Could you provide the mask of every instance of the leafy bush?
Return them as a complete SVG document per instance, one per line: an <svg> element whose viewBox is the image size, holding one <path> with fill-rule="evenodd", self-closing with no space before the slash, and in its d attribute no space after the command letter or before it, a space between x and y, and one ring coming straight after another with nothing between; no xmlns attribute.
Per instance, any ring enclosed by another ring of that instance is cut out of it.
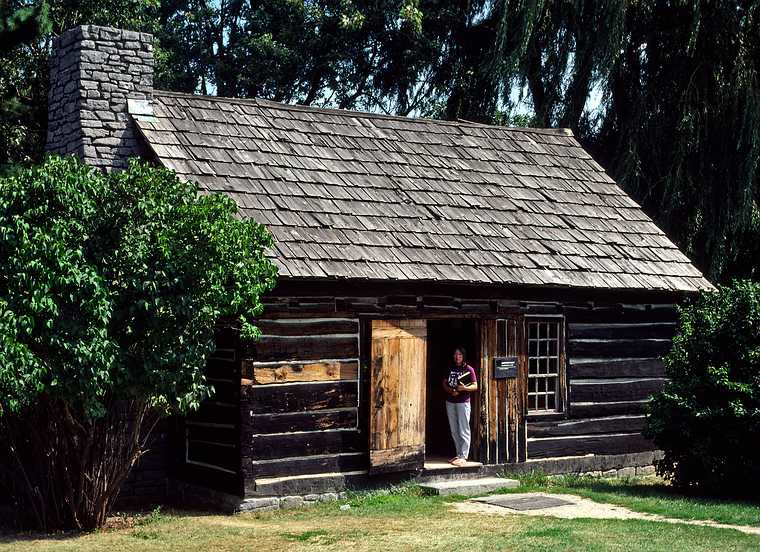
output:
<svg viewBox="0 0 760 552"><path fill-rule="evenodd" d="M213 391L204 378L203 367L213 347L214 327L222 319L237 319L244 336L256 335L252 320L260 310L260 295L274 285L276 270L264 254L272 239L263 227L252 221L238 218L235 204L227 195L200 195L195 185L182 182L170 171L133 163L128 170L104 175L72 158L50 158L40 166L21 170L0 179L0 445L6 445L5 475L19 512L30 516L26 523L47 529L95 527L103 523L130 468L143 452L143 444L159 413L183 412L195 407Z"/></svg>
<svg viewBox="0 0 760 552"><path fill-rule="evenodd" d="M657 466L658 472L682 487L695 487L710 491L749 493L760 491L760 284L744 281L703 294L690 305L681 310L679 326L672 350L664 359L669 382L648 406L647 433L666 454Z"/></svg>

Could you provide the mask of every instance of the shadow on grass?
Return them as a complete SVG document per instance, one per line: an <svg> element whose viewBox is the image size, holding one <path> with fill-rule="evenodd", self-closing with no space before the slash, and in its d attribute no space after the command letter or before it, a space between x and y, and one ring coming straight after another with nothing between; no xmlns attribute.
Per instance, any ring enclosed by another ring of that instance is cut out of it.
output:
<svg viewBox="0 0 760 552"><path fill-rule="evenodd" d="M185 508L181 509L156 507L151 509L147 507L143 509L139 509L116 512L109 516L107 523L104 527L90 531L72 530L67 531L45 532L33 530L18 529L0 524L0 544L10 544L37 541L66 541L76 539L88 535L113 531L128 530L143 530L169 521L174 518L190 516L195 517L220 515L221 512L207 509L191 509Z"/></svg>

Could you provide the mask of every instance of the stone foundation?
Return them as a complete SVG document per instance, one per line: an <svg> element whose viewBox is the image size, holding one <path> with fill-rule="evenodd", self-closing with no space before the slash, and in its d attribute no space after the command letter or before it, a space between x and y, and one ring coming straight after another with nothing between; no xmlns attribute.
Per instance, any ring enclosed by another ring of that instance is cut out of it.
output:
<svg viewBox="0 0 760 552"><path fill-rule="evenodd" d="M236 509L237 512L259 512L280 509L303 507L313 505L322 502L335 501L345 499L347 495L344 491L339 493L328 493L286 496L278 497L259 497L246 499L241 502Z"/></svg>
<svg viewBox="0 0 760 552"><path fill-rule="evenodd" d="M654 463L663 457L662 451L648 451L639 453L615 455L595 455L537 460L530 460L521 464L509 464L498 466L484 466L484 470L491 473L505 472L515 475L537 471L552 475L558 475L575 474L614 477L625 477L650 475L654 474Z"/></svg>

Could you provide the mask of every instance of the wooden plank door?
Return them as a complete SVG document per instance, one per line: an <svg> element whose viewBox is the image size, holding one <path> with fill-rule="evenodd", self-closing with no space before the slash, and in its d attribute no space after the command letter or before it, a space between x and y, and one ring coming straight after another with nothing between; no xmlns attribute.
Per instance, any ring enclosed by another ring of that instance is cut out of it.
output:
<svg viewBox="0 0 760 552"><path fill-rule="evenodd" d="M510 316L496 320L485 320L481 321L480 342L480 354L481 368L478 417L478 440L479 460L484 463L499 464L526 461L526 423L527 363L524 342L524 327L522 317ZM493 369L494 357L513 356L518 358L517 378L495 379Z"/></svg>
<svg viewBox="0 0 760 552"><path fill-rule="evenodd" d="M427 325L426 320L372 320L372 344L370 406L370 473L377 473L421 469L424 463L425 449L425 424Z"/></svg>

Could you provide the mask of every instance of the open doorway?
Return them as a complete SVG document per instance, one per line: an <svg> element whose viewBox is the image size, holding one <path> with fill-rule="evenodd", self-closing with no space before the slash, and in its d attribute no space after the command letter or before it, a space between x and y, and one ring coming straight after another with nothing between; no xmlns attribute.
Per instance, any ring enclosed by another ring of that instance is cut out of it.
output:
<svg viewBox="0 0 760 552"><path fill-rule="evenodd" d="M445 404L446 395L442 388L442 381L452 360L455 347L464 347L467 352L467 361L476 371L480 379L477 325L477 321L468 319L445 319L443 320L429 320L427 324L427 376L425 444L426 467L432 466L451 467L447 462L454 454L454 446L449 428ZM475 439L471 448L470 460L474 457Z"/></svg>

